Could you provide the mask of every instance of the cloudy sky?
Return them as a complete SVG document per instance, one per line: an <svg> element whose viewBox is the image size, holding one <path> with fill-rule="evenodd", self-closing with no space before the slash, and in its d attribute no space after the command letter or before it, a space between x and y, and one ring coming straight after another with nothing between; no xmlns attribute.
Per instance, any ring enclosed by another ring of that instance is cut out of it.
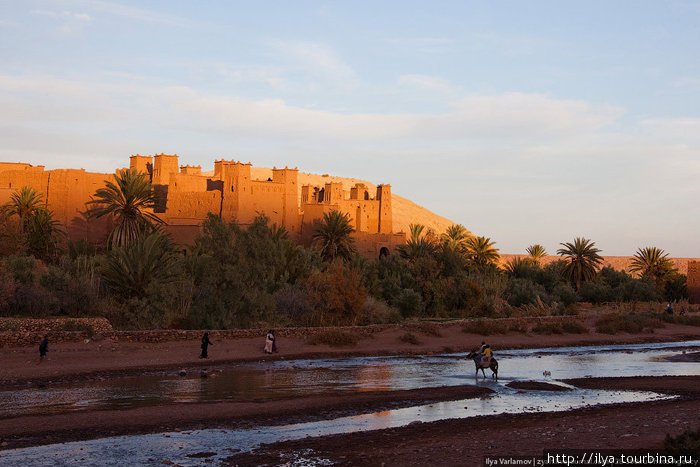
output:
<svg viewBox="0 0 700 467"><path fill-rule="evenodd" d="M0 160L109 172L128 163L129 154L178 153L181 162L212 170L215 157L250 161L259 166L297 166L304 171L359 178L392 185L393 191L496 241L502 252L517 253L538 242L553 253L560 243L581 235L593 239L606 255L630 255L643 246L659 246L674 256L700 257L700 1L420 1L182 1L0 0Z"/></svg>

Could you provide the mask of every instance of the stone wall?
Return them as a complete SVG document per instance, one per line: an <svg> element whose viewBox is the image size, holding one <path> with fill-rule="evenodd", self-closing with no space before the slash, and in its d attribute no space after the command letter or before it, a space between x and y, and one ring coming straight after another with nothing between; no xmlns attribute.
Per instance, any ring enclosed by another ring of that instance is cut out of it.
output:
<svg viewBox="0 0 700 467"><path fill-rule="evenodd" d="M17 347L31 347L37 345L44 335L48 335L49 343L78 342L88 339L98 341L156 343L174 341L197 341L201 339L204 330L158 330L136 331L115 331L105 318L66 318L44 319L14 318L0 318L0 348ZM413 323L339 327L296 327L275 329L276 337L305 339L316 334L332 329L341 329L365 337L390 329L396 328L410 332L426 332L431 333L433 329L451 326L456 322L431 323ZM256 329L208 330L211 340L219 340L250 338L264 338L268 330L266 327ZM543 322L554 322L573 318L569 316L517 317L518 322L534 325ZM83 326L91 327L93 331L68 331L64 329L75 329ZM464 320L465 324L479 320Z"/></svg>

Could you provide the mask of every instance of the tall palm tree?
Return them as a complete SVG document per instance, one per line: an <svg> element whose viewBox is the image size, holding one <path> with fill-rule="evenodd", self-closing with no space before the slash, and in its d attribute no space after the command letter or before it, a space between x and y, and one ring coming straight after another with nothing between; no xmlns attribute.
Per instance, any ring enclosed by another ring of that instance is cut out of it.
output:
<svg viewBox="0 0 700 467"><path fill-rule="evenodd" d="M440 237L440 242L443 247L455 253L464 253L468 239L472 236L470 233L465 227L460 224L454 224L449 227L446 230Z"/></svg>
<svg viewBox="0 0 700 467"><path fill-rule="evenodd" d="M557 254L567 258L569 263L564 270L564 273L570 281L574 283L577 290L580 290L581 283L593 279L599 266L604 259L598 253L602 251L595 247L595 243L588 239L581 237L576 237L574 242L560 243L564 248L557 249Z"/></svg>
<svg viewBox="0 0 700 467"><path fill-rule="evenodd" d="M324 213L323 220L316 223L313 238L314 244L319 247L321 254L324 259L331 261L337 258L348 259L356 252L353 239L351 235L354 231L348 214L344 214L337 210L334 210L329 213Z"/></svg>
<svg viewBox="0 0 700 467"><path fill-rule="evenodd" d="M172 283L179 280L177 264L182 257L175 253L172 242L167 235L157 232L149 235L140 236L125 247L116 247L111 250L106 261L100 270L105 283L115 295L124 298L134 297L141 298L146 296L149 285L155 282L162 284Z"/></svg>
<svg viewBox="0 0 700 467"><path fill-rule="evenodd" d="M434 252L436 247L428 233L424 234L425 226L421 224L410 224L409 227L410 231L410 235L407 243L398 247L397 250L402 258L410 260L414 260L418 258L428 256Z"/></svg>
<svg viewBox="0 0 700 467"><path fill-rule="evenodd" d="M23 186L18 192L14 192L10 197L10 201L2 208L8 216L17 215L19 218L21 228L23 232L27 231L30 219L42 207L43 195L30 186Z"/></svg>
<svg viewBox="0 0 700 467"><path fill-rule="evenodd" d="M29 220L27 227L27 249L29 253L43 260L50 259L56 256L60 249L59 242L66 234L60 227L60 222L54 219L52 211L45 208L39 208L34 213Z"/></svg>
<svg viewBox="0 0 700 467"><path fill-rule="evenodd" d="M547 255L546 249L542 245L538 244L535 244L528 247L526 251L530 257L534 262L538 264L543 257Z"/></svg>
<svg viewBox="0 0 700 467"><path fill-rule="evenodd" d="M654 279L658 285L662 285L664 278L674 270L673 264L664 250L656 247L645 247L638 249L633 258L630 268L630 272L638 272L643 277L649 277Z"/></svg>
<svg viewBox="0 0 700 467"><path fill-rule="evenodd" d="M152 232L157 225L163 224L162 220L152 212L156 203L156 197L151 184L146 175L132 170L123 170L114 175L114 182L105 180L105 187L97 190L91 200L85 203L92 206L87 210L88 217L100 217L113 214L116 224L109 236L110 247L125 246L134 241L140 234Z"/></svg>
<svg viewBox="0 0 700 467"><path fill-rule="evenodd" d="M485 266L490 264L494 264L499 260L500 256L497 249L494 247L495 243L489 238L481 236L476 237L472 237L467 241L466 250L468 256L471 262L478 266Z"/></svg>

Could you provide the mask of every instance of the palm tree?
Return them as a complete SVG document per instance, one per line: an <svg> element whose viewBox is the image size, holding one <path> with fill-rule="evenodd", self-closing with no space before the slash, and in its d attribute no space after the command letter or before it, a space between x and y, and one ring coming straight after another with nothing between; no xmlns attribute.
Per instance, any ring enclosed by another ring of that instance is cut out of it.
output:
<svg viewBox="0 0 700 467"><path fill-rule="evenodd" d="M470 233L465 227L460 224L454 224L448 228L440 237L440 242L443 247L455 253L464 253L468 239L472 236Z"/></svg>
<svg viewBox="0 0 700 467"><path fill-rule="evenodd" d="M673 264L664 250L656 247L647 247L638 249L633 258L630 268L630 272L638 272L641 277L648 277L652 278L656 281L657 285L661 286L665 277L674 270Z"/></svg>
<svg viewBox="0 0 700 467"><path fill-rule="evenodd" d="M27 227L27 234L26 239L28 252L38 258L45 260L55 257L59 250L58 242L67 234L60 228L60 222L53 218L53 212L45 208L38 208L34 213L29 220Z"/></svg>
<svg viewBox="0 0 700 467"><path fill-rule="evenodd" d="M471 237L467 242L466 249L467 255L471 262L480 267L486 266L490 264L494 264L499 260L500 256L498 249L494 248L495 243L489 238L481 236L476 237Z"/></svg>
<svg viewBox="0 0 700 467"><path fill-rule="evenodd" d="M581 237L576 237L574 242L560 243L564 248L557 249L557 254L567 258L569 262L564 271L569 280L575 284L577 290L580 290L581 283L593 279L599 266L604 259L598 254L601 250L595 247L595 242Z"/></svg>
<svg viewBox="0 0 700 467"><path fill-rule="evenodd" d="M547 255L545 248L541 245L535 244L528 247L526 251L530 257L534 262L538 264L543 257Z"/></svg>
<svg viewBox="0 0 700 467"><path fill-rule="evenodd" d="M429 231L424 235L425 226L421 224L409 224L410 236L406 244L398 246L397 250L402 258L410 260L414 260L418 258L428 256L435 252L436 245L431 240L431 236L429 236Z"/></svg>
<svg viewBox="0 0 700 467"><path fill-rule="evenodd" d="M337 210L334 210L329 213L324 213L323 220L315 224L315 231L313 235L313 243L319 247L322 257L327 260L332 261L337 258L348 259L356 252L353 239L351 235L354 231L348 214L344 214Z"/></svg>
<svg viewBox="0 0 700 467"><path fill-rule="evenodd" d="M150 210L155 208L156 198L152 185L145 174L130 170L123 170L114 175L114 182L105 180L105 187L97 190L93 198L85 204L94 205L87 210L87 217L100 217L113 214L116 224L109 236L108 240L111 247L117 246L122 247L134 241L140 234L152 232L157 225L163 224L162 220Z"/></svg>
<svg viewBox="0 0 700 467"><path fill-rule="evenodd" d="M111 250L105 264L100 268L105 283L115 295L121 298L137 297L141 298L146 296L149 285L153 283L165 284L175 282L179 279L177 265L181 257L175 253L172 242L168 236L158 232L145 236L141 236L135 239L126 247L116 247Z"/></svg>
<svg viewBox="0 0 700 467"><path fill-rule="evenodd" d="M11 194L10 200L3 208L7 216L18 215L20 222L20 227L23 232L27 231L29 222L31 218L41 207L43 200L43 195L32 188L28 186L23 186L19 191Z"/></svg>

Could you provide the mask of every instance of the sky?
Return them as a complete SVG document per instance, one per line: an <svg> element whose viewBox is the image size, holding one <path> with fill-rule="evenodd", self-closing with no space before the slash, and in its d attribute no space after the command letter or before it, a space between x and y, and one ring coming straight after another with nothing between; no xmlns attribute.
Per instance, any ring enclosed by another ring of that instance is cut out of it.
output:
<svg viewBox="0 0 700 467"><path fill-rule="evenodd" d="M200 1L0 0L0 160L109 173L128 164L130 154L178 153L180 162L212 171L214 159L235 159L265 167L288 165L307 172L357 178L392 185L392 191L495 241L501 253L523 253L528 246L539 242L553 255L560 244L581 236L593 240L604 255L632 255L640 247L657 246L675 257L700 257L700 1L676 0L496 1Z"/></svg>

